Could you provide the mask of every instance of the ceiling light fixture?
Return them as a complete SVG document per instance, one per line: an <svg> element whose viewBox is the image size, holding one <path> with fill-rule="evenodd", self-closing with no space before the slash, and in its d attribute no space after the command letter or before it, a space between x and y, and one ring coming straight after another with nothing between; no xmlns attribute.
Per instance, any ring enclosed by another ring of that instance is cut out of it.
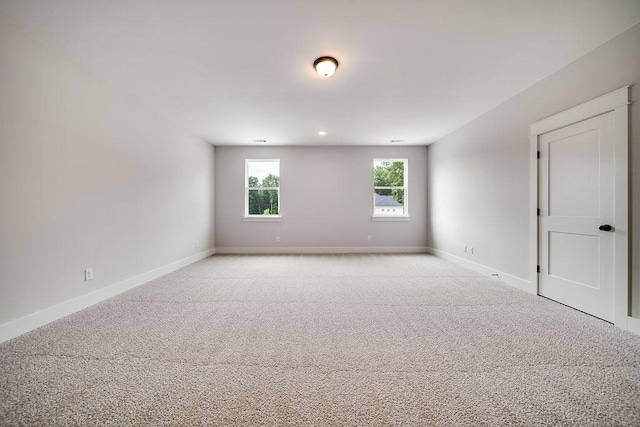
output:
<svg viewBox="0 0 640 427"><path fill-rule="evenodd" d="M327 134L327 131L323 130L321 130L317 133L321 136L323 136Z"/></svg>
<svg viewBox="0 0 640 427"><path fill-rule="evenodd" d="M328 77L332 76L335 72L338 66L338 62L335 58L326 56L325 57L321 57L315 60L313 64L314 68L320 76L324 77Z"/></svg>

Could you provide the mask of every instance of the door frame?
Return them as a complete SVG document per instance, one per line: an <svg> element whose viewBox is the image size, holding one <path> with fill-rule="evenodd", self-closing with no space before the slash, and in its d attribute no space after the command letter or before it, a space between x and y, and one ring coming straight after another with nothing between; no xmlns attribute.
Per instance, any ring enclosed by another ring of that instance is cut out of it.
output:
<svg viewBox="0 0 640 427"><path fill-rule="evenodd" d="M538 162L539 140L540 135L610 112L614 112L614 158L615 214L614 277L614 324L623 329L628 329L630 279L629 268L629 162L628 158L629 144L629 124L628 113L630 86L626 86L617 90L531 124L530 129L530 272L531 293L539 294L539 285L537 268L539 247L538 240Z"/></svg>

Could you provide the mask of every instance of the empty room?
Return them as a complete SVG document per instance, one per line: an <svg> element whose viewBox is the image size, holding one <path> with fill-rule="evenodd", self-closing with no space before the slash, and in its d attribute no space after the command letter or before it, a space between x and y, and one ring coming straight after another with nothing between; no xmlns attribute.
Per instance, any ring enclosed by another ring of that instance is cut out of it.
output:
<svg viewBox="0 0 640 427"><path fill-rule="evenodd" d="M329 0L324 2L273 0L0 0L0 426L204 425L219 426L640 426L640 5L639 0Z"/></svg>

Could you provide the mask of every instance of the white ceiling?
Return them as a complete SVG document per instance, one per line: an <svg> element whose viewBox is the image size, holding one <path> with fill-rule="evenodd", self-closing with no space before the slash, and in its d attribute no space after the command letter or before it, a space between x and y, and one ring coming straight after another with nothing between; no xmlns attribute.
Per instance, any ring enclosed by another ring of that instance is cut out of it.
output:
<svg viewBox="0 0 640 427"><path fill-rule="evenodd" d="M610 39L640 21L640 0L225 0L0 0L0 10L33 38L112 87L126 92L214 145L256 145L252 139L266 139L270 145L383 145L394 139L406 140L405 144L427 144L441 138ZM311 62L321 55L334 55L341 64L333 77L325 80L314 73ZM317 132L322 129L329 133L322 138Z"/></svg>

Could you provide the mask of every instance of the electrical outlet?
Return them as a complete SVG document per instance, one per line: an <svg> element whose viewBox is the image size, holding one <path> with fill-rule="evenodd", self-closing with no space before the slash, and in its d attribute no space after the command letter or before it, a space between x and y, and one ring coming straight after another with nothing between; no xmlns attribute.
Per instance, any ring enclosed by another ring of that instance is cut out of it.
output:
<svg viewBox="0 0 640 427"><path fill-rule="evenodd" d="M195 247L197 248L201 247L200 246L199 240L196 239L195 243Z"/></svg>
<svg viewBox="0 0 640 427"><path fill-rule="evenodd" d="M88 281L93 279L93 268L89 268L84 271L84 275L85 281Z"/></svg>
<svg viewBox="0 0 640 427"><path fill-rule="evenodd" d="M372 236L370 235L367 236L367 241L372 241Z"/></svg>
<svg viewBox="0 0 640 427"><path fill-rule="evenodd" d="M467 245L463 245L463 252L466 253L468 249Z"/></svg>
<svg viewBox="0 0 640 427"><path fill-rule="evenodd" d="M474 249L471 245L469 248L469 253L472 254L474 253Z"/></svg>
<svg viewBox="0 0 640 427"><path fill-rule="evenodd" d="M276 236L276 242L280 242L280 236Z"/></svg>

